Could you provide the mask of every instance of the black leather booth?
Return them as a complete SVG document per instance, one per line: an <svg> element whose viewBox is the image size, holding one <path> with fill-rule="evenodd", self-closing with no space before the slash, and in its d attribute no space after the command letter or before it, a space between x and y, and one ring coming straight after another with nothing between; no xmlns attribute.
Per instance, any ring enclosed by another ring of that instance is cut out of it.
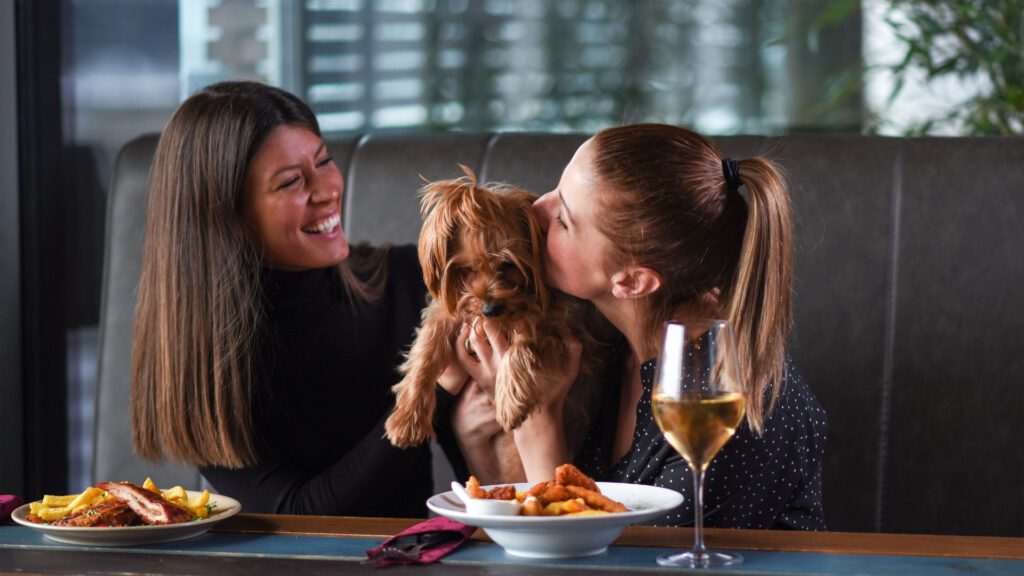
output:
<svg viewBox="0 0 1024 576"><path fill-rule="evenodd" d="M1024 436L1019 419L1024 405L1024 139L901 139L874 137L728 137L715 140L732 158L760 154L778 159L789 173L797 220L794 356L829 415L824 498L830 530L1024 536ZM473 167L484 180L509 182L537 192L549 191L584 135L503 133L428 135L375 134L335 138L328 143L346 178L345 230L353 241L409 243L416 241L420 222L415 194L422 181L458 175L457 162ZM141 480L147 474L159 475L161 484L200 485L196 471L138 462L132 455L128 432L129 349L143 245L148 170L157 137L149 134L126 145L118 159L109 196L101 322L95 480ZM439 479L446 473L442 462L436 464Z"/></svg>

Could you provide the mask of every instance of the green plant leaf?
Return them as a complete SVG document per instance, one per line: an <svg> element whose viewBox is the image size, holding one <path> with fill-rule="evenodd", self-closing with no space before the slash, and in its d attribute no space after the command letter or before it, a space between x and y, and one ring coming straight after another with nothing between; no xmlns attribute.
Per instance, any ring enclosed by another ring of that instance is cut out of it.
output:
<svg viewBox="0 0 1024 576"><path fill-rule="evenodd" d="M951 106L948 110L909 127L908 132L927 134L940 127L953 129L971 134L1021 134L1024 129L1024 8L1019 0L893 0L884 17L902 50L902 60L888 67L894 78L894 87L887 100L890 107L912 75L921 74L929 83L945 77L980 80L977 94Z"/></svg>

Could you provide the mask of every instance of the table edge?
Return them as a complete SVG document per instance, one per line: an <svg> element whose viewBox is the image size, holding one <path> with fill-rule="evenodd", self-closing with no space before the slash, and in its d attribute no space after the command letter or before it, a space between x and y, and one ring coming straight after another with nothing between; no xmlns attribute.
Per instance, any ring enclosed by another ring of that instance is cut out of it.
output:
<svg viewBox="0 0 1024 576"><path fill-rule="evenodd" d="M705 535L708 546L730 549L821 553L1007 559L1024 560L1024 538L1006 537L844 532L809 532L765 530L719 529L708 528ZM419 522L423 519L328 516L302 516L263 514L239 514L215 526L211 531L224 532L302 535L334 537L385 538ZM618 546L688 547L694 538L692 528L676 528L629 526L615 542ZM482 530L477 530L473 539L489 540Z"/></svg>

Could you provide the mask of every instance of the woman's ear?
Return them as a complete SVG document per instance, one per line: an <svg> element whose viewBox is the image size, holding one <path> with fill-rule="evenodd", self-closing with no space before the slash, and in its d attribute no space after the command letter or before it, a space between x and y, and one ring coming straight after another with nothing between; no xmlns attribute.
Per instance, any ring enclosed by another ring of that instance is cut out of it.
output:
<svg viewBox="0 0 1024 576"><path fill-rule="evenodd" d="M612 275L612 296L621 299L635 299L647 296L659 290L662 284L662 278L656 271L648 267L636 266L630 266Z"/></svg>

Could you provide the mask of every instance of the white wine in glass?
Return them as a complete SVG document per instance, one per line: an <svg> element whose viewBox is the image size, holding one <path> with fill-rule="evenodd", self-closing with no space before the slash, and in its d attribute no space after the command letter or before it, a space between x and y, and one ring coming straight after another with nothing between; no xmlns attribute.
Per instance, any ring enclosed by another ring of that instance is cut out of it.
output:
<svg viewBox="0 0 1024 576"><path fill-rule="evenodd" d="M658 564L693 568L731 565L742 562L742 557L737 554L706 550L703 539L703 486L704 474L712 459L733 435L743 419L745 407L742 382L735 343L729 323L723 320L667 323L656 372L652 403L655 420L669 442L689 464L694 478L695 545L691 551L658 557Z"/></svg>

